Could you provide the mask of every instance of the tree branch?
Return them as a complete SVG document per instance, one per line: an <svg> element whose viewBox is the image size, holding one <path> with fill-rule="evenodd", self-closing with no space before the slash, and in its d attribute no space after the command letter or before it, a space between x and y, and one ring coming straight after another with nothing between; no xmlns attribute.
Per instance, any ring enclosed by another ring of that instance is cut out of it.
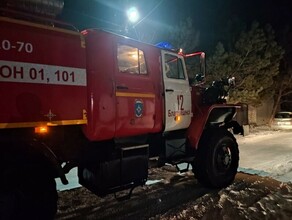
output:
<svg viewBox="0 0 292 220"><path fill-rule="evenodd" d="M282 98L284 96L288 96L288 95L292 94L292 88L290 91L284 92L282 94Z"/></svg>

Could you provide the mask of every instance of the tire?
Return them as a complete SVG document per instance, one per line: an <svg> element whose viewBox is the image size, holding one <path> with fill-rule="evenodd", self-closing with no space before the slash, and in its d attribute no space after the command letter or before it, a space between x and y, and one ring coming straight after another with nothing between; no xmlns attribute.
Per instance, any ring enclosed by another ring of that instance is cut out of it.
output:
<svg viewBox="0 0 292 220"><path fill-rule="evenodd" d="M50 181L50 184L46 183L46 186L42 185L42 188L38 187L33 189L30 187L23 188L22 186L17 188L11 189L7 191L0 191L0 219L28 219L35 220L39 219L46 220L53 220L55 216L57 209L57 195L56 190L52 190L53 188L53 181Z"/></svg>
<svg viewBox="0 0 292 220"><path fill-rule="evenodd" d="M30 162L26 163L14 163L4 169L1 169L0 198L0 219L29 219L34 220L38 219L47 220L53 220L57 210L57 199L58 199L55 180L47 167L40 163L35 163Z"/></svg>
<svg viewBox="0 0 292 220"><path fill-rule="evenodd" d="M214 129L210 130L206 130L203 134L200 141L195 160L193 164L194 169L193 170L198 181L205 186L213 188L222 188L227 186L231 184L234 180L237 172L239 161L239 154L238 145L234 137L231 133L224 129Z"/></svg>

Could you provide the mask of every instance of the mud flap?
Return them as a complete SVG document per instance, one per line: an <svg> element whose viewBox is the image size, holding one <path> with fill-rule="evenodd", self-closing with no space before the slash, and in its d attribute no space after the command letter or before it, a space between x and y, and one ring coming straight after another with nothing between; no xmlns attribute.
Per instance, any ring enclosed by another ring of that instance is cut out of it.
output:
<svg viewBox="0 0 292 220"><path fill-rule="evenodd" d="M94 163L92 162L85 167L78 167L78 171L79 183L97 195L102 197L108 194L128 189L132 189L137 186L144 185L147 180L148 174L148 145L142 145L138 146L133 146L120 149L120 157L109 161L99 162L98 161Z"/></svg>

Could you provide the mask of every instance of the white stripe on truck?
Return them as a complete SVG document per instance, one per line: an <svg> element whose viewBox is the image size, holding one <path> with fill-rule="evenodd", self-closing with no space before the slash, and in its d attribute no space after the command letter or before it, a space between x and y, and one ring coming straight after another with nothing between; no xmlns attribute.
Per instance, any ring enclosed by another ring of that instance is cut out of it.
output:
<svg viewBox="0 0 292 220"><path fill-rule="evenodd" d="M68 67L51 65L30 63L23 62L19 62L0 60L0 82L5 82L28 83L45 84L60 85L83 86L87 86L86 77L86 70L81 68Z"/></svg>

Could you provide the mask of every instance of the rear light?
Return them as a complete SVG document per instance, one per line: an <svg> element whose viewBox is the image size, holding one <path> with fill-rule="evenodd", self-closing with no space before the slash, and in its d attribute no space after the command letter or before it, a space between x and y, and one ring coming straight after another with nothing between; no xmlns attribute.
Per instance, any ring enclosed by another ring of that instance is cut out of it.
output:
<svg viewBox="0 0 292 220"><path fill-rule="evenodd" d="M42 126L38 127L35 127L35 133L38 134L47 134L48 132L48 127L46 126Z"/></svg>

